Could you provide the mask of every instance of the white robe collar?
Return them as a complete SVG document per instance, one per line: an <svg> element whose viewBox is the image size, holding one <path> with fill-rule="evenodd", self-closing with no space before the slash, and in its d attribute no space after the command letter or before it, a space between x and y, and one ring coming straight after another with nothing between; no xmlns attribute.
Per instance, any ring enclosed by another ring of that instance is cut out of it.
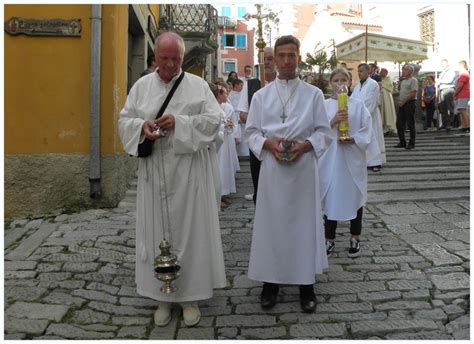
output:
<svg viewBox="0 0 474 344"><path fill-rule="evenodd" d="M159 68L158 67L155 71L155 73L157 80L161 83L162 83L167 86L169 85L173 85L177 78L181 75L182 71L182 70L180 67L178 74L173 77L170 81L171 82L166 83L160 76L158 72L159 70Z"/></svg>
<svg viewBox="0 0 474 344"><path fill-rule="evenodd" d="M281 79L277 77L275 80L277 83L283 87L284 86L293 86L299 82L300 80L297 76L296 78L287 80Z"/></svg>

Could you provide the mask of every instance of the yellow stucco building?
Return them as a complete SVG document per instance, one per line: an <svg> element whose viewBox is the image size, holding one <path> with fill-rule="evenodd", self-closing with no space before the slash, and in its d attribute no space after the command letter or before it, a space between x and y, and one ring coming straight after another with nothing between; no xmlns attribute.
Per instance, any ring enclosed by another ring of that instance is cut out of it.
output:
<svg viewBox="0 0 474 344"><path fill-rule="evenodd" d="M128 91L145 68L147 56L153 53L153 40L160 31L171 29L181 34L179 26L163 26L174 12L173 23L179 23L176 5L94 5L72 4L68 5L4 5L5 30L4 49L5 66L4 117L5 218L33 217L48 214L52 215L81 208L115 206L123 196L135 173L137 160L124 154L117 130L119 113L125 101ZM196 49L186 43L187 55L183 69L211 79L213 66L212 43L203 49L204 43ZM203 5L188 5L196 8Z"/></svg>

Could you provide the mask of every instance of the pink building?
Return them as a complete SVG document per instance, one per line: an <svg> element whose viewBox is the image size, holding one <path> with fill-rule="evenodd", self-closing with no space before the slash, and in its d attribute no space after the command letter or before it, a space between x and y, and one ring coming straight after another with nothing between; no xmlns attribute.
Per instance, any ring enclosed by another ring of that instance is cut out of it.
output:
<svg viewBox="0 0 474 344"><path fill-rule="evenodd" d="M255 65L254 56L255 43L254 39L255 33L255 29L249 29L245 21L224 16L218 16L218 33L220 38L219 43L219 52L218 56L220 56L218 70L218 75L226 80L228 75L232 71L236 71L239 77L243 79L244 73L244 66L249 65L253 67Z"/></svg>

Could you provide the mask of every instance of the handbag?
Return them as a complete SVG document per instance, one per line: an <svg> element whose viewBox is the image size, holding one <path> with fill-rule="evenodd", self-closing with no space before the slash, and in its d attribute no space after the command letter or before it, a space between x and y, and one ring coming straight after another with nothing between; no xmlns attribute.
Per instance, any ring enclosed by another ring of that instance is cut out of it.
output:
<svg viewBox="0 0 474 344"><path fill-rule="evenodd" d="M185 72L183 71L176 81L175 83L169 92L166 98L157 114L156 119L160 118L163 114L173 95L175 91L184 77ZM138 157L145 157L149 156L152 152L153 146L155 140L151 140L147 138L146 137L144 141L138 145Z"/></svg>

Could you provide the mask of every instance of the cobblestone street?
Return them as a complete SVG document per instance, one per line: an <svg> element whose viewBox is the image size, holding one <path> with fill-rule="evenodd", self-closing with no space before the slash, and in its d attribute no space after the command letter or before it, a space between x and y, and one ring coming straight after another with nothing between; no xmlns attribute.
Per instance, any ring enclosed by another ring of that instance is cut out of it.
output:
<svg viewBox="0 0 474 344"><path fill-rule="evenodd" d="M220 213L220 219L228 283L227 288L216 290L213 299L200 302L202 318L197 326L188 329L182 321L179 307L174 307L172 322L165 327L154 326L153 316L157 303L136 294L134 278L135 228L135 185L131 186L124 200L115 209L99 209L33 220L19 219L5 225L4 241L5 245L4 316L5 339L332 339L469 339L470 252L469 248L470 210L469 187L469 138L453 132L434 132L418 134L416 149L410 151L392 148L399 140L393 137L386 137L388 165L378 173L369 172L369 204L365 207L361 240L361 255L354 259L347 257L349 238L348 222L338 225L335 254L330 258L328 271L318 276L315 289L318 300L316 314L306 314L301 312L298 287L286 286L281 289L278 304L268 312L261 309L259 299L261 284L249 280L246 275L249 256L254 209L253 202L243 199L252 189L248 161L241 161L241 170L237 176L238 193L232 196L232 205Z"/></svg>

